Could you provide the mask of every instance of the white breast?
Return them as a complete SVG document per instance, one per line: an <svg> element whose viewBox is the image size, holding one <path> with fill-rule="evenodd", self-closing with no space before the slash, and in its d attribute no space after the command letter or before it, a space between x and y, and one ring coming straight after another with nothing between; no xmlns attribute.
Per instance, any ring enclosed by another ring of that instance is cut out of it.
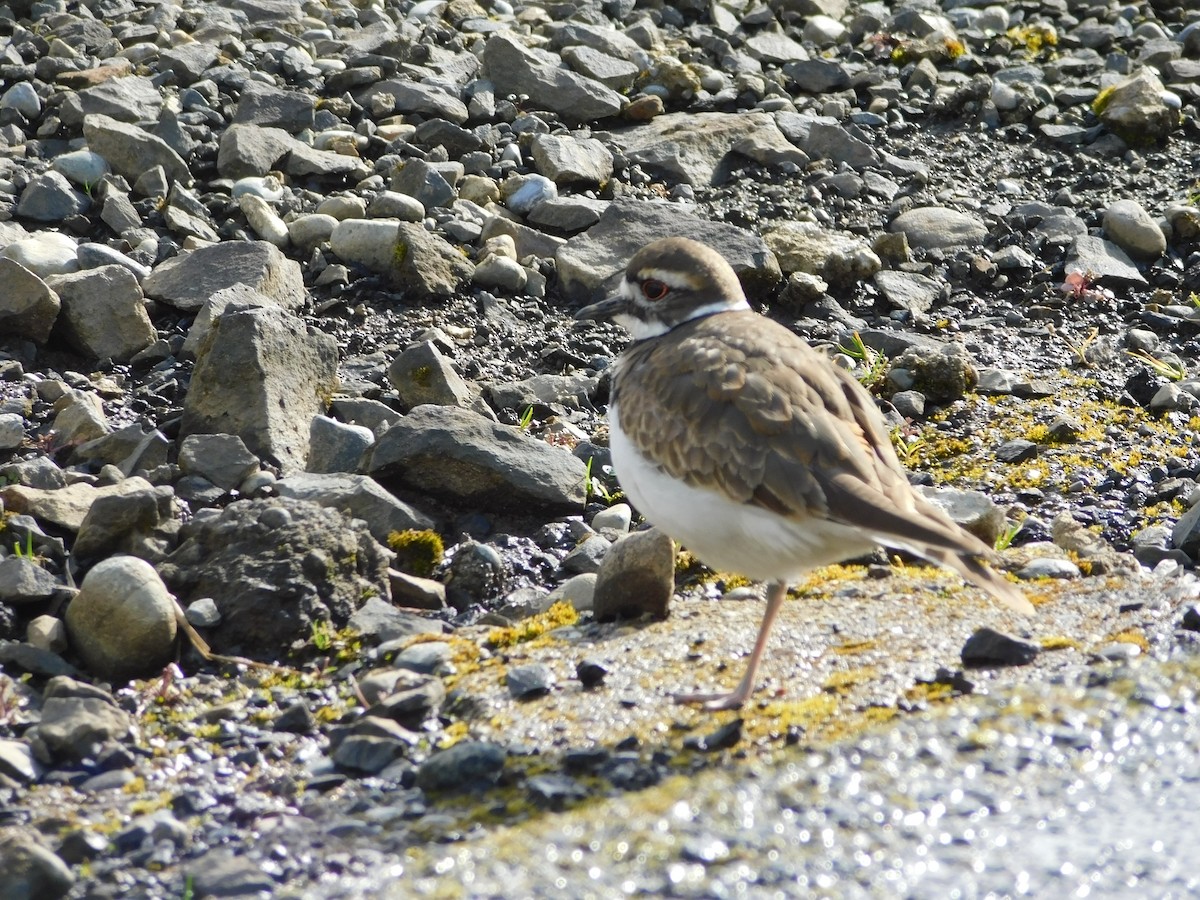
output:
<svg viewBox="0 0 1200 900"><path fill-rule="evenodd" d="M609 406L610 443L616 476L635 507L648 519L717 571L739 573L756 580L794 580L811 569L862 555L875 547L875 541L861 530L822 519L788 519L761 508L732 501L718 491L690 486L669 476L644 457L621 431L616 404Z"/></svg>

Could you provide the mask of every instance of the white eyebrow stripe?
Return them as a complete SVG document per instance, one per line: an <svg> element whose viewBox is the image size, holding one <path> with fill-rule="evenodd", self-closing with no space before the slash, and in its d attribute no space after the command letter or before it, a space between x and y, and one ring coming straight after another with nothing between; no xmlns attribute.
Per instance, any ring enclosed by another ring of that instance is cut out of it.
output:
<svg viewBox="0 0 1200 900"><path fill-rule="evenodd" d="M692 290L696 290L702 286L701 279L686 272L656 268L642 268L637 273L638 280L642 282L649 280L657 280L666 284L670 287Z"/></svg>

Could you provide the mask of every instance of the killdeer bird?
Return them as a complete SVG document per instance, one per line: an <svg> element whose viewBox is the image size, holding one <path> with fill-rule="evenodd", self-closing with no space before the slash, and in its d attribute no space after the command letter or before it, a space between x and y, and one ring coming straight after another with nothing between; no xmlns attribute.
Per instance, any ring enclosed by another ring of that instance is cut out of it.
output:
<svg viewBox="0 0 1200 900"><path fill-rule="evenodd" d="M814 568L859 556L879 545L909 552L951 569L1014 610L1031 614L1034 609L1018 590L985 564L992 550L912 490L873 400L857 381L786 328L751 310L733 270L719 253L693 240L669 238L653 242L632 257L616 295L577 312L576 319L613 320L628 330L634 341L615 363L608 411L612 457L618 480L639 511L712 568L767 582L767 607L741 683L730 693L677 693L676 701L716 710L738 708L747 700L788 584Z"/></svg>

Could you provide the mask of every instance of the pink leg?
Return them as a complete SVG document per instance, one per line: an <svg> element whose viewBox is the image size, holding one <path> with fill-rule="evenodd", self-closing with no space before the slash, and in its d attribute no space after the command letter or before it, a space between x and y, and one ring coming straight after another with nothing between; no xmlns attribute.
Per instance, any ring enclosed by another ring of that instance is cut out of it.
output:
<svg viewBox="0 0 1200 900"><path fill-rule="evenodd" d="M728 693L686 693L673 695L674 701L681 704L698 705L709 711L716 711L740 708L753 692L756 673L766 648L770 632L786 593L786 584L781 582L771 582L767 588L767 605L755 644L749 657L744 675L737 688Z"/></svg>

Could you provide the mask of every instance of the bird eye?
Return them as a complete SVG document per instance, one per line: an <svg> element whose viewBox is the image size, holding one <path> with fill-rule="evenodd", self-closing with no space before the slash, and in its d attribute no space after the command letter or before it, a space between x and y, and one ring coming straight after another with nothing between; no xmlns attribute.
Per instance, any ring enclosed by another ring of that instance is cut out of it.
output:
<svg viewBox="0 0 1200 900"><path fill-rule="evenodd" d="M669 286L664 282L654 279L648 279L642 283L641 287L643 295L650 301L658 301L664 298L669 292Z"/></svg>

